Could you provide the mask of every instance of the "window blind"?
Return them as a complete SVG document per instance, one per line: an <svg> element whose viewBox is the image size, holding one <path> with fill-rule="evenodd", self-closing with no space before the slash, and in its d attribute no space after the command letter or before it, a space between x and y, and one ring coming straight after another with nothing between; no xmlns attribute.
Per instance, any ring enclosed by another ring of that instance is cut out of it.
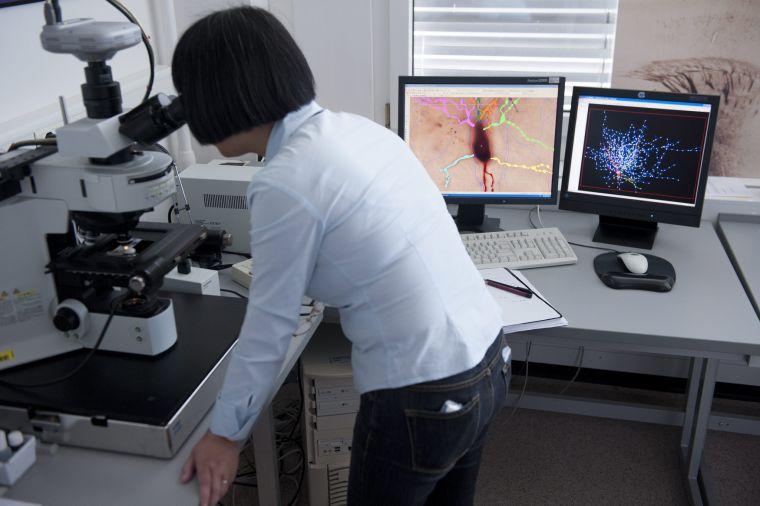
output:
<svg viewBox="0 0 760 506"><path fill-rule="evenodd" d="M613 50L618 0L413 0L413 71L415 75L497 75L510 76L559 75L567 77L565 107L568 111L573 85L609 87L611 82Z"/></svg>

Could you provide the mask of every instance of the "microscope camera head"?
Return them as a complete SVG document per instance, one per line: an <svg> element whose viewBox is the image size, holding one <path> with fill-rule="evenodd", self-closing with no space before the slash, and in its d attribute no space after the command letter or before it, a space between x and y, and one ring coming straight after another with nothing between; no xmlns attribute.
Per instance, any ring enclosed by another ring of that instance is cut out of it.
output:
<svg viewBox="0 0 760 506"><path fill-rule="evenodd" d="M71 54L85 63L110 60L118 51L137 45L141 40L141 31L137 25L127 22L109 22L97 21L87 18L78 18L44 25L40 37L43 48L49 52L63 54Z"/></svg>

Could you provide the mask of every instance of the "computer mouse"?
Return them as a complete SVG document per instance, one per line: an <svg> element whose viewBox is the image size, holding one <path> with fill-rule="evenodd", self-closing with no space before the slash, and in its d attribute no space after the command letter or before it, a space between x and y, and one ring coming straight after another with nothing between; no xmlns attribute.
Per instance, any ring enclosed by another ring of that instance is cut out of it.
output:
<svg viewBox="0 0 760 506"><path fill-rule="evenodd" d="M644 255L632 252L618 254L618 257L629 271L634 274L646 274L648 267L648 260Z"/></svg>

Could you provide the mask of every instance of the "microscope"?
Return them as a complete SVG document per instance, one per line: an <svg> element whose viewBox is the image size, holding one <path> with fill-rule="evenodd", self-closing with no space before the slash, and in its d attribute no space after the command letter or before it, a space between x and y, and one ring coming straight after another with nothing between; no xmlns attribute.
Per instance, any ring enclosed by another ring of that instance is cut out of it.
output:
<svg viewBox="0 0 760 506"><path fill-rule="evenodd" d="M169 153L155 143L184 125L182 100L161 94L150 97L149 90L141 104L124 114L120 88L106 62L119 51L146 40L133 15L124 13L131 22L100 22L89 19L63 20L56 0L45 1L45 23L40 36L44 50L73 55L85 63L85 83L81 86L87 117L58 128L54 138L18 142L0 157L0 418L0 428L33 434L41 441L166 458L174 456L211 408L218 392L247 307L243 299L161 291L164 277L175 268L186 269L190 258L200 263L219 262L227 234L195 224L139 222L141 216L174 195L176 169Z"/></svg>
<svg viewBox="0 0 760 506"><path fill-rule="evenodd" d="M86 82L81 86L87 117L57 129L54 141L34 149L16 149L0 156L0 236L3 242L0 266L0 370L85 347L150 356L158 355L172 347L178 337L172 301L158 296L164 275L185 260L207 239L208 231L200 225L139 223L140 216L175 194L175 184L172 157L150 147L185 124L180 100L159 93L127 113L123 113L120 88L106 62L119 51L141 42L141 28L130 22L98 22L91 19L57 20L46 10L47 23L40 34L42 45L47 51L73 55L85 63Z"/></svg>

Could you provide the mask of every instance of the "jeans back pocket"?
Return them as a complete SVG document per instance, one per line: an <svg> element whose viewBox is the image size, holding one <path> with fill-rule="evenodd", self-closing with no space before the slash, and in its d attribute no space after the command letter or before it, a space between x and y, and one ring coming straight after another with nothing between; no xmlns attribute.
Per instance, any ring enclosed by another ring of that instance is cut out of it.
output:
<svg viewBox="0 0 760 506"><path fill-rule="evenodd" d="M477 436L480 422L480 396L477 394L457 411L447 413L414 409L406 409L405 413L411 448L412 466L415 471L434 473L440 473L448 470L467 452Z"/></svg>

